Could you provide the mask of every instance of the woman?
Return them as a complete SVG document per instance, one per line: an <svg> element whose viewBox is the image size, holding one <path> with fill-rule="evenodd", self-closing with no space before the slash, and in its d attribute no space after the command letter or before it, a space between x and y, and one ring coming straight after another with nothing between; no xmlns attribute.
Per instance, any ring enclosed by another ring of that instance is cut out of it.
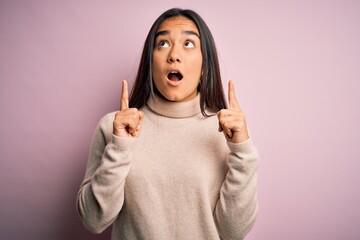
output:
<svg viewBox="0 0 360 240"><path fill-rule="evenodd" d="M81 185L77 201L77 208L86 228L98 234L112 224L112 239L243 239L254 224L258 209L256 193L256 172L258 161L257 151L248 135L245 117L237 102L233 82L229 81L229 109L227 109L221 82L217 54L212 36L208 28L199 15L190 10L170 9L161 15L152 26L146 40L137 76L129 103L127 82L123 81L120 111L108 114L100 120L94 134L84 181Z"/></svg>

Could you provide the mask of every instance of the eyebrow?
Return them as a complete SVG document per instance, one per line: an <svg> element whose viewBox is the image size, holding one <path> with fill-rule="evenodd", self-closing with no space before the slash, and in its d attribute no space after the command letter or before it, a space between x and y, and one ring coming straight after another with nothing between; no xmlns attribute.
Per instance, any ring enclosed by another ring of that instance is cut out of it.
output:
<svg viewBox="0 0 360 240"><path fill-rule="evenodd" d="M189 35L194 35L198 37L200 40L200 35L196 32L194 31L189 30L185 31L182 31L182 34ZM170 31L166 30L162 30L164 31L160 31L156 33L155 38L156 39L159 35L163 36L164 35L169 35L170 33Z"/></svg>

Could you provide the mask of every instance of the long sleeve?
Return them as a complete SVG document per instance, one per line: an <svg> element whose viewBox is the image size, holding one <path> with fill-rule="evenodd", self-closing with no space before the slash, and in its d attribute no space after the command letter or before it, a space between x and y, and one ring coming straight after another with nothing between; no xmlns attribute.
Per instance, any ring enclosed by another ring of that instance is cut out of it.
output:
<svg viewBox="0 0 360 240"><path fill-rule="evenodd" d="M243 239L251 229L255 222L258 210L258 204L256 190L256 180L257 182L256 172L258 165L258 154L256 149L249 138L246 142L239 144L228 143L230 150L227 161L229 169L220 191L220 196L216 206L214 216L220 237L227 240L234 239Z"/></svg>
<svg viewBox="0 0 360 240"><path fill-rule="evenodd" d="M140 110L144 112L141 134L135 138L120 138L112 135L114 114L109 114L101 120L94 133L85 177L78 194L77 207L86 228L98 234L112 224L112 240L131 239L137 240L144 239L192 239L221 240L243 239L254 224L258 209L256 193L256 173L258 162L257 150L250 140L240 144L225 143L223 134L217 131L218 121L216 115L205 117L200 113L199 96L189 102L170 102L155 96L156 104L149 103Z"/></svg>
<svg viewBox="0 0 360 240"><path fill-rule="evenodd" d="M135 138L123 138L112 135L112 128L113 115L109 114L100 121L94 133L90 150L85 177L81 185L77 198L77 209L86 228L90 231L95 233L99 233L103 231L110 225L111 225L118 215L124 203L124 192L125 180L130 169L130 160L131 152L136 140Z"/></svg>

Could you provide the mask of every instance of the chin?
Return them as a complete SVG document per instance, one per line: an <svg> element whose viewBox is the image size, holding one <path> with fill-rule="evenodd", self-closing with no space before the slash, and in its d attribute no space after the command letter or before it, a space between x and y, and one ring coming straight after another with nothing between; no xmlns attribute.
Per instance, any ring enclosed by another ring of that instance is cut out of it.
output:
<svg viewBox="0 0 360 240"><path fill-rule="evenodd" d="M178 95L177 97L177 94L167 92L163 93L158 90L156 86L155 89L154 88L156 94L163 99L169 101L176 102L180 100L181 102L181 97L180 99Z"/></svg>
<svg viewBox="0 0 360 240"><path fill-rule="evenodd" d="M167 89L163 91L159 91L155 86L155 90L154 88L156 94L166 100L173 102L183 102L188 101L196 97L197 94L191 93L187 93L183 91L180 91L180 89ZM193 95L195 96L192 96Z"/></svg>
<svg viewBox="0 0 360 240"><path fill-rule="evenodd" d="M165 97L168 101L177 102L184 102L193 100L196 96L197 95L193 96L192 95L188 96L178 96L174 95L176 96L172 95L174 96L165 96Z"/></svg>
<svg viewBox="0 0 360 240"><path fill-rule="evenodd" d="M183 101L183 98L178 96L164 95L166 96L163 96L166 100L174 102L178 102Z"/></svg>

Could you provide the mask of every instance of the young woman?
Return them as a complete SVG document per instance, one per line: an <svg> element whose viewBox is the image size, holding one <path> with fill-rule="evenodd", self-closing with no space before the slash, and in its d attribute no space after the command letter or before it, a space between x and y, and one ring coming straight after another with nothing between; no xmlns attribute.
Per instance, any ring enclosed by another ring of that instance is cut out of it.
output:
<svg viewBox="0 0 360 240"><path fill-rule="evenodd" d="M154 23L147 37L135 83L129 101L127 82L123 81L120 111L110 113L101 119L94 133L85 177L78 194L77 208L86 228L98 234L112 224L112 239L243 239L253 225L258 211L258 205L256 193L256 173L258 162L258 154L248 134L245 117L237 102L233 82L229 81L229 108L227 109L221 82L217 55L213 38L206 24L198 14L191 10L171 9L162 14Z"/></svg>

